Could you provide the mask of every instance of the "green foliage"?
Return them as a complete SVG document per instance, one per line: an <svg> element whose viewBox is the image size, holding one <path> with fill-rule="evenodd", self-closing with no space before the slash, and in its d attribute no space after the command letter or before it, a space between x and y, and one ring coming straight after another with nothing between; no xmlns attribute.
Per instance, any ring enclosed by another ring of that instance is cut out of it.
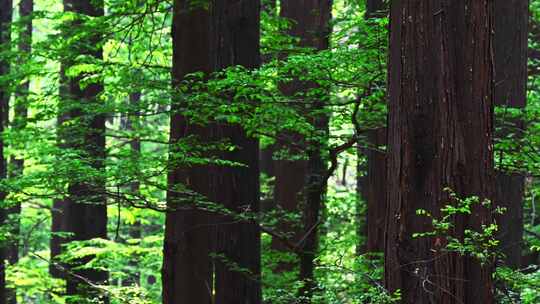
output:
<svg viewBox="0 0 540 304"><path fill-rule="evenodd" d="M456 252L463 256L468 256L476 258L483 264L492 264L500 254L498 249L499 241L497 237L498 226L495 222L482 224L478 230L472 229L464 229L462 238L454 236L455 227L455 221L458 216L466 216L470 215L474 212L487 212L493 215L499 215L504 213L504 209L497 207L493 207L491 201L485 199L481 201L479 197L474 196L465 198L461 198L449 188L444 190L450 195L451 203L440 209L441 216L435 217L427 211L422 209L417 210L416 214L430 219L433 229L430 231L412 234L414 238L432 237L447 240L443 250L451 252Z"/></svg>
<svg viewBox="0 0 540 304"><path fill-rule="evenodd" d="M386 125L386 85L388 18L365 19L364 1L335 0L330 49L321 51L298 46L299 40L286 34L293 22L264 11L261 16L261 50L264 64L256 70L235 66L207 75L199 72L189 75L174 89L171 85L171 0L105 0L105 17L91 17L62 12L61 0L35 0L33 50L29 55L15 49L26 21L16 18L12 26L14 32L12 45L1 46L0 56L12 63L10 73L0 76L0 87L15 95L20 93L20 84L30 80L29 95L11 100L28 107L28 116L21 127L11 127L2 134L5 141L7 158L17 157L25 160L24 175L11 175L0 182L0 190L9 194L0 206L5 208L22 204L22 215L13 217L1 227L0 242L19 244L21 258L17 264L8 266L8 281L17 291L19 303L65 304L64 281L51 278L48 272L51 261L48 253L53 202L67 198L69 183L105 181L109 217L108 238L68 243L61 258L63 262L90 259L81 267L108 270L110 277L108 284L93 287L110 297L111 304L131 304L160 303L164 213L168 208L165 198L167 190L180 194L175 206L188 205L243 221L258 221L264 228L275 229L282 220L299 226L300 215L277 209L261 214L249 212L233 213L184 185L168 188L166 176L170 167L206 165L233 167L243 164L222 159L217 154L239 149L228 141L190 136L169 144L169 116L178 112L195 127L217 122L239 125L266 146L279 142L297 144L281 134L294 133L304 138L305 149L277 149L274 159L305 160L311 145L326 147L325 157L330 163L330 150L352 140L357 142L335 158L340 164L364 158L354 149L368 145L364 132ZM317 286L313 303L400 303L400 291L390 295L383 285L383 258L381 253L360 253L359 246L365 241L358 231L366 206L356 196L354 186L341 184L332 176L326 199L315 272ZM527 175L525 210L525 255L539 251L540 241L539 167L540 125L540 77L532 74L529 85L528 106L522 110L501 107L495 110L499 121L523 119L527 129L507 132L495 142L495 161L497 168ZM450 192L451 202L436 216L419 209L418 214L430 220L434 230L416 234L416 237L445 237L445 250L475 257L485 263L492 263L498 256L497 223L486 223L479 230L465 229L463 238L453 237L454 217L467 216L481 208L500 213L490 202L476 198L460 198ZM107 121L105 170L95 170L81 149L64 146L60 133L75 125L82 133L84 119L67 121L59 126L57 119L61 113L82 109L89 115L104 114ZM298 269L277 273L278 264L297 262L297 254L271 251L271 235L262 233L263 292L265 301L276 303L298 303ZM518 272L500 267L495 274L502 302L538 303L539 269L532 267ZM67 79L80 80L80 89L102 82L105 90L89 105L62 95L61 62ZM282 93L280 87L293 79L316 85L292 95ZM314 127L312 121L321 115L330 118L330 136ZM272 179L263 177L262 198L268 202L272 196ZM540 1L532 0L531 21L540 22ZM96 58L79 50L103 46L103 58ZM214 253L214 258L236 270L251 275L224 257ZM191 6L208 8L208 0L191 1ZM133 151L131 144L136 140L141 142L141 152ZM539 42L531 38L530 49L539 49ZM141 276L137 283L125 286L136 274ZM129 97L141 93L141 99L135 104ZM139 226L141 236L133 236L133 227ZM531 60L531 69L540 65L538 60ZM20 233L13 231L20 219ZM69 233L59 233L55 236L70 237ZM90 47L86 41L96 40ZM369 147L383 151L385 147Z"/></svg>

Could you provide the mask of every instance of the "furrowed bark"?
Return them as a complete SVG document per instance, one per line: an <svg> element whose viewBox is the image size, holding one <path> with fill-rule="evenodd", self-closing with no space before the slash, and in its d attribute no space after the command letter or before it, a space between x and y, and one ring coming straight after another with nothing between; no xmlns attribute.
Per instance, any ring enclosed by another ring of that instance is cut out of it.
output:
<svg viewBox="0 0 540 304"><path fill-rule="evenodd" d="M246 167L236 167L212 165L198 165L189 167L178 162L173 149L171 155L173 168L169 174L169 184L168 205L173 208L184 204L182 209L167 214L163 275L164 286L163 303L210 303L223 304L234 303L257 304L261 302L260 272L260 231L256 224L239 220L235 216L211 215L197 209L197 202L180 202L182 191L174 191L174 185L182 184L213 202L236 214L247 212L257 214L259 210L259 156L258 141L249 137L241 126L219 122L211 122L201 125L193 124L188 117L183 117L178 111L185 103L176 100L171 121L171 144L189 135L197 137L200 143L218 140L227 140L237 148L229 152L218 151L204 156L216 156L222 159L242 163ZM260 65L259 44L259 21L260 1L211 0L209 10L190 7L186 1L176 0L173 30L174 58L173 77L176 86L188 72L201 71L207 73L235 65L241 65L247 68L254 68ZM246 271L237 271L236 266Z"/></svg>
<svg viewBox="0 0 540 304"><path fill-rule="evenodd" d="M492 60L493 2L488 0L469 1L463 0L426 1L403 0L392 2L389 72L388 187L388 209L386 218L385 283L390 292L400 289L403 303L493 303L492 284L492 263L481 265L477 259L442 250L448 241L444 238L414 238L413 233L432 231L430 220L416 214L417 209L425 209L435 217L440 216L440 209L451 202L444 188L449 187L460 197L478 196L482 199L493 199L494 189L493 166L493 64ZM482 226L492 223L490 211L475 205L470 216L459 216L454 219L453 236L462 239L465 229L482 230Z"/></svg>

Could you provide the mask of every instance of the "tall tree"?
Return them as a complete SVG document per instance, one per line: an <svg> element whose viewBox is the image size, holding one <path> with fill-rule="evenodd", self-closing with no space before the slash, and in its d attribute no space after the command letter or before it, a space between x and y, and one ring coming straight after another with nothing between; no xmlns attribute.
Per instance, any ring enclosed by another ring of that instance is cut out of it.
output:
<svg viewBox="0 0 540 304"><path fill-rule="evenodd" d="M477 196L481 199L491 198L494 190L492 145L493 133L493 68L492 63L493 1L483 0L422 1L405 0L392 2L391 13L389 74L388 172L388 209L386 219L387 227L385 261L385 283L390 292L400 289L403 303L493 303L491 274L492 266L489 262L484 265L474 258L442 250L447 243L446 238L414 238L412 234L433 230L431 222L416 215L417 209L423 209L437 217L441 214L440 209L451 201L445 187L449 187L460 197ZM479 205L473 207L471 216L456 216L451 235L459 239L463 238L465 228L478 231L491 222L490 212Z"/></svg>
<svg viewBox="0 0 540 304"><path fill-rule="evenodd" d="M494 24L495 28L494 43L494 62L495 76L494 101L496 105L505 108L504 113L513 109L523 109L526 104L527 82L528 34L529 0L509 0L507 1L494 1ZM505 167L496 173L496 191L495 202L499 206L506 208L505 212L498 220L501 244L502 250L506 257L506 264L514 268L519 268L521 263L523 232L523 210L524 188L525 181L522 173L512 173L505 172ZM503 114L502 122L496 125L498 129L497 136L503 137L514 133L513 140L520 138L525 124L520 118L510 117ZM505 151L501 149L496 155L500 157L501 163L507 152L516 152L520 151ZM513 167L507 171L513 171Z"/></svg>
<svg viewBox="0 0 540 304"><path fill-rule="evenodd" d="M61 147L66 147L76 152L78 161L88 166L84 169L86 173L71 177L68 187L68 195L62 203L62 228L70 234L69 241L82 241L107 237L107 208L105 192L104 168L105 152L105 117L99 96L103 89L103 84L98 81L82 84L83 78L91 75L79 75L65 79L65 96L61 96L61 101L59 109L60 115L64 120L60 126ZM81 55L87 56L93 60L100 60L102 56L102 48L98 31L89 31L85 26L84 22L90 18L99 17L104 15L103 1L85 0L64 0L64 10L74 14L75 18L65 30L77 37L68 44L69 57L63 60L64 72L77 63L76 58ZM67 294L71 296L78 296L78 299L73 298L76 303L93 300L101 296L92 284L101 284L107 281L109 275L105 271L93 269L79 269L93 258L89 256L68 264L69 273L65 275L67 282Z"/></svg>
<svg viewBox="0 0 540 304"><path fill-rule="evenodd" d="M24 27L20 33L18 45L19 56L21 56L23 61L19 63L23 65L29 58L31 54L32 35L33 27L32 19L33 7L33 0L22 0L19 4L19 17L23 21ZM15 131L21 131L26 127L26 123L28 110L27 106L28 102L29 86L30 84L29 79L25 79L20 85L17 91L14 107L14 116L10 127ZM14 155L10 159L11 169L10 175L14 177L21 177L24 167L24 158ZM21 205L18 203L11 208L10 213L15 216L13 231L13 236L18 236L20 228L19 218L21 211ZM17 263L19 256L19 243L17 239L10 246L10 263L13 264Z"/></svg>
<svg viewBox="0 0 540 304"><path fill-rule="evenodd" d="M365 250L368 252L382 252L384 249L384 237L385 231L384 226L386 211L386 196L387 192L386 173L386 154L377 148L386 145L387 130L386 127L380 127L367 132L367 142L370 147L366 148L359 148L359 153L363 153L367 159L366 175L358 180L358 184L359 196L363 197L367 206L367 214L365 227L367 239ZM366 18L371 19L385 15L384 11L385 7L383 0L368 0L366 7ZM362 161L360 157L358 161Z"/></svg>
<svg viewBox="0 0 540 304"><path fill-rule="evenodd" d="M171 121L171 147L170 160L172 168L168 177L169 188L167 200L170 208L178 210L167 212L163 270L163 303L212 303L218 304L237 303L255 304L261 302L260 271L260 232L256 224L239 220L232 215L219 215L211 216L198 208L197 196L186 201L179 189L181 184L233 213L239 214L247 210L256 214L259 209L259 190L258 141L249 137L241 126L220 122L210 122L204 125L193 123L179 111L187 104L179 100L174 100ZM173 84L178 85L186 74L198 71L208 73L236 65L241 65L247 68L255 68L260 64L259 43L259 23L260 5L259 1L212 0L207 9L192 1L176 0L174 4L173 31ZM194 137L203 142L219 140L226 140L236 148L228 152L212 152L213 156L245 165L235 167L212 165L181 165L176 144L185 137ZM248 271L238 271L238 267ZM213 252L215 258L209 257Z"/></svg>
<svg viewBox="0 0 540 304"><path fill-rule="evenodd" d="M18 46L19 55L22 59L19 64L23 65L30 58L32 38L33 23L32 25L33 0L22 0L19 4L19 17L24 25L19 37ZM11 123L11 129L16 132L21 131L26 127L28 95L29 89L29 80L25 79L19 86L15 95L14 114L13 120ZM19 259L19 238L20 226L21 204L16 202L9 209L7 213L10 218L11 232L11 238L7 248L9 264L13 265L17 263ZM24 165L24 159L13 154L10 160L9 173L10 177L18 177L22 176ZM17 303L16 290L10 290L9 301L12 304ZM6 107L6 111L9 111L9 107Z"/></svg>
<svg viewBox="0 0 540 304"><path fill-rule="evenodd" d="M133 92L129 94L129 112L125 120L121 120L121 127L127 131L134 132L131 136L133 136L130 142L130 157L136 169L135 174L141 173L139 165L141 150L141 140L138 134L141 126L141 113L140 108L141 92ZM127 286L140 285L140 273L138 269L138 264L139 262L137 257L132 257L128 263L129 267L126 279L122 280L122 285ZM142 235L142 228L140 220L135 220L128 228L129 239L141 239ZM132 195L136 197L140 196L140 187L141 185L137 174L129 185L129 189Z"/></svg>
<svg viewBox="0 0 540 304"><path fill-rule="evenodd" d="M299 294L302 302L309 303L315 286L314 277L314 260L317 253L318 243L318 230L324 195L326 191L326 174L327 166L322 154L325 148L320 141L309 140L300 134L288 131L279 135L284 141L277 147L287 150L291 158L275 160L274 165L275 182L274 191L275 204L284 212L303 215L300 224L288 221L282 221L279 228L291 236L291 241L295 243L299 242L300 279L304 282ZM303 1L281 0L280 17L285 18L292 21L287 34L299 39L299 46L320 50L328 49L329 45L330 24L332 1L323 1L309 0ZM324 100L311 100L308 93L312 89L317 88L317 83L296 79L289 82L280 84L280 90L286 96L306 96L306 102L295 106L300 115L304 115L312 124L320 137L325 138L328 132L328 119L326 115L321 113L324 108ZM272 242L272 249L287 253L291 249L281 240L274 238ZM294 265L280 263L277 270L290 270Z"/></svg>
<svg viewBox="0 0 540 304"><path fill-rule="evenodd" d="M6 50L5 46L9 45L11 38L12 0L0 0L0 7L3 7L0 11L0 43L2 50ZM9 258L9 253L7 241L4 237L0 241L0 304L5 304L10 303L8 289L6 288L5 271L6 262ZM9 103L10 95L7 81L0 86L0 135L6 130L7 119L6 119L9 109ZM3 136L0 136L0 179L5 179L7 174L7 161L5 155L4 143ZM4 200L6 197L6 192L0 191L0 201L3 205L0 205L0 228L5 231L7 224L7 217L8 213L4 204ZM10 64L5 58L8 56L3 56L0 60L0 76L6 76L9 72L10 68Z"/></svg>
<svg viewBox="0 0 540 304"><path fill-rule="evenodd" d="M265 174L269 177L274 177L274 164L273 157L275 150L275 146L276 145L272 144L267 146L260 149L260 172ZM269 16L273 17L277 15L277 0L261 0L261 12L265 13ZM262 59L263 63L269 62L272 58L272 54L263 54Z"/></svg>
<svg viewBox="0 0 540 304"><path fill-rule="evenodd" d="M178 210L166 214L163 270L162 268L163 296L163 303L168 304L179 303L212 303L213 285L212 262L210 258L211 243L213 236L209 227L211 217L203 211L197 210L197 201L190 201L188 206L182 208L187 210ZM211 69L210 54L210 12L203 8L192 6L189 0L175 0L174 5L174 11L172 29L173 53L173 63L172 74L174 86L178 86L186 74L197 72L209 73ZM189 118L182 115L181 108L187 105L179 101L174 101L171 111L170 141L171 145L171 170L168 175L168 185L167 202L170 207L175 209L181 196L175 189L180 184L185 184L192 190L210 198L212 192L210 168L204 166L188 167L182 167L174 162L179 152L174 146L178 141L187 136L192 135L210 140L212 126L196 126L190 127Z"/></svg>
<svg viewBox="0 0 540 304"><path fill-rule="evenodd" d="M299 294L302 303L310 303L316 285L314 275L314 263L318 248L318 233L324 196L326 192L326 180L327 168L326 161L323 155L325 150L324 139L328 137L328 118L324 111L325 100L308 100L304 109L300 106L298 107L300 114L305 114L313 126L317 137L324 140L317 140L298 138L298 134L285 134L291 142L300 143L304 142L304 152L308 160L281 160L275 163L276 178L274 191L276 204L289 212L302 212L302 224L300 229L289 227L295 234L296 241L300 241L300 271L299 276L303 284ZM330 25L332 5L332 0L311 0L299 1L281 0L280 16L293 21L288 34L299 39L299 45L317 50L324 50L329 48ZM316 88L317 83L295 80L289 83L283 84L281 89L284 94L292 96L301 93L309 99L307 92L311 89Z"/></svg>

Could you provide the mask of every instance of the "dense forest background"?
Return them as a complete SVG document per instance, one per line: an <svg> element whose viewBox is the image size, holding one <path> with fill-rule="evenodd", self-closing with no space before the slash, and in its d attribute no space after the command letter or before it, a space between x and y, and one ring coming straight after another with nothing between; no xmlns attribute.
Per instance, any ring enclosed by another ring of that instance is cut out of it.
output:
<svg viewBox="0 0 540 304"><path fill-rule="evenodd" d="M0 304L31 303L108 303L225 304L296 303L540 303L540 21L540 0L75 0L0 0Z"/></svg>

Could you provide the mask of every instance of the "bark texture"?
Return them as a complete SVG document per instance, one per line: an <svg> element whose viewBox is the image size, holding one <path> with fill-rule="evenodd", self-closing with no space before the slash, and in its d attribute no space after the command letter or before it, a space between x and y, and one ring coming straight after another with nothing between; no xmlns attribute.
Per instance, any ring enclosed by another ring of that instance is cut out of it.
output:
<svg viewBox="0 0 540 304"><path fill-rule="evenodd" d="M529 0L508 0L506 1L494 1L495 16L494 21L495 25L494 46L495 77L494 100L495 104L509 109L522 109L526 106L527 80L528 36ZM506 212L498 220L502 252L506 255L505 263L510 267L517 268L521 266L521 256L523 232L523 203L525 179L521 173L511 173L513 168L502 168L496 175L496 189L495 203L499 206L506 208ZM501 137L514 133L514 139L521 138L524 123L521 119L502 117L501 124L497 126L498 130L496 136ZM496 155L504 158L506 152L520 152L518 151L496 151Z"/></svg>
<svg viewBox="0 0 540 304"><path fill-rule="evenodd" d="M367 159L366 177L359 180L359 188L367 206L367 214L366 225L367 241L365 247L366 252L382 252L384 249L384 241L385 229L384 225L386 213L387 182L386 175L386 154L375 149L361 149ZM386 145L387 137L387 131L386 127L381 127L368 132L367 137L367 141L369 145L375 148ZM386 15L384 0L368 0L366 4L366 18L374 18Z"/></svg>
<svg viewBox="0 0 540 304"><path fill-rule="evenodd" d="M261 303L260 266L260 232L258 226L250 223L242 223L230 224L233 219L229 217L218 218L216 248L217 254L226 257L226 261L217 261L215 267L216 304L240 303L247 304ZM260 64L260 1L215 0L212 12L211 28L212 28L211 44L216 56L212 58L214 70L218 70L234 65L241 65L247 68L257 68ZM217 201L233 212L240 213L248 211L256 215L259 211L259 170L258 161L259 147L258 140L249 137L239 125L223 125L218 128L219 138L226 138L239 149L224 155L224 159L245 164L245 167L219 167L217 175L221 179L215 184L221 193ZM230 262L247 270L250 274L244 274L231 268Z"/></svg>
<svg viewBox="0 0 540 304"><path fill-rule="evenodd" d="M12 6L13 4L11 0L0 0L0 28L0 44L3 47L11 41L11 32L10 28L12 19ZM6 304L10 303L10 293L6 286L5 270L6 262L9 258L9 247L7 243L10 240L3 240L0 244L0 304ZM6 128L7 122L6 118L9 110L9 101L10 95L7 82L0 85L0 134L2 134ZM0 179L5 179L7 174L7 162L4 149L4 140L0 136ZM7 206L2 205L0 208L0 227L4 229L7 225L8 215ZM0 60L0 76L4 76L8 74L10 70L10 62L4 60ZM0 202L4 202L7 193L0 192Z"/></svg>
<svg viewBox="0 0 540 304"><path fill-rule="evenodd" d="M181 191L170 190L168 196L169 207L182 209L167 214L163 274L164 287L163 298L164 303L213 303L220 304L235 303L256 304L261 302L260 271L260 231L256 224L239 220L234 216L210 215L197 208L197 201L193 199L184 200ZM260 1L213 0L208 10L191 7L185 0L176 0L173 30L174 59L173 64L173 77L176 85L188 73L193 71L212 72L234 65L241 65L247 68L255 68L260 64L259 43L259 23ZM177 111L173 111L174 115L171 120L171 144L187 136L194 136L203 144L208 141L226 139L238 149L229 152L217 151L207 155L245 164L245 167L228 167L213 165L186 166L178 163L172 149L171 157L174 166L169 175L169 188L173 190L175 185L183 184L208 200L216 203L237 214L245 212L256 214L259 209L259 154L258 141L249 137L241 126L216 122L200 125L192 123ZM175 101L176 110L182 107L182 101ZM234 267L241 267L248 272L240 272Z"/></svg>
<svg viewBox="0 0 540 304"><path fill-rule="evenodd" d="M461 197L478 196L482 199L492 197L494 188L493 167L493 68L492 64L493 0L451 0L433 1L403 0L392 2L391 17L389 89L388 170L388 208L386 220L387 229L385 255L385 284L390 291L401 290L403 303L493 303L491 274L492 264L481 265L476 259L442 251L447 242L445 238L412 238L413 233L433 230L427 218L416 216L416 210L421 208L438 217L442 207L450 202L445 187L449 187ZM465 229L481 230L481 225L492 223L489 210L475 206L470 216L460 216L454 219L453 237L462 238Z"/></svg>

